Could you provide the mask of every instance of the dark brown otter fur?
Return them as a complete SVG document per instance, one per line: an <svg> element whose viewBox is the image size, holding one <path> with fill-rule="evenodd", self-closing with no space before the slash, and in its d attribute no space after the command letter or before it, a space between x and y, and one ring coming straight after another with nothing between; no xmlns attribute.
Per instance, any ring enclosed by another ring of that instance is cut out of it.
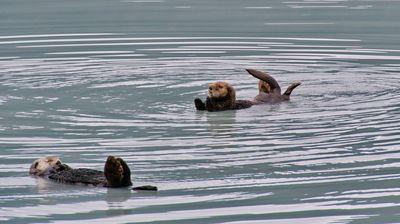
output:
<svg viewBox="0 0 400 224"><path fill-rule="evenodd" d="M284 93L285 94L281 94L281 89L278 83L273 77L266 73L253 69L246 69L247 72L253 76L259 79L260 79L259 84L259 94L254 98L255 104L272 103L279 103L285 101L289 101L291 92L298 86L302 83L296 82L291 84Z"/></svg>
<svg viewBox="0 0 400 224"><path fill-rule="evenodd" d="M236 100L236 94L234 88L228 83L220 81L217 81L210 84L208 91L208 95L205 102L198 98L194 99L195 106L197 110L206 110L210 112L228 110L232 110L243 109L251 107L254 103L248 100Z"/></svg>
<svg viewBox="0 0 400 224"><path fill-rule="evenodd" d="M110 187L130 186L132 185L131 178L131 173L129 168L125 161L120 158L112 157L114 156L109 156L105 164L104 169L104 175L107 180L107 186Z"/></svg>

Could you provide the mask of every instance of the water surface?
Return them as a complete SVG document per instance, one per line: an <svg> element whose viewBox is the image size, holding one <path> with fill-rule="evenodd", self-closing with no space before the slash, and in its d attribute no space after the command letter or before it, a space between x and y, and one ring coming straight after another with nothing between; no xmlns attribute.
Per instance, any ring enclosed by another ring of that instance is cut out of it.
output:
<svg viewBox="0 0 400 224"><path fill-rule="evenodd" d="M0 221L6 223L226 223L232 224L256 223L399 223L400 191L400 170L399 90L400 48L399 1L235 1L150 0L98 1L1 0L0 12ZM160 187L158 192L135 192L128 189L110 189L63 185L27 176L27 172L32 160L47 155L57 155L70 166L102 169L107 154L123 157L132 169L134 185L152 184ZM291 82L302 81L302 85L293 92L291 103L256 106L246 110L211 113L195 111L193 103L195 97L206 98L207 83L214 80L224 80L234 84L239 99L252 99L257 93L257 81L245 72L244 68L254 68L270 72L285 89Z"/></svg>

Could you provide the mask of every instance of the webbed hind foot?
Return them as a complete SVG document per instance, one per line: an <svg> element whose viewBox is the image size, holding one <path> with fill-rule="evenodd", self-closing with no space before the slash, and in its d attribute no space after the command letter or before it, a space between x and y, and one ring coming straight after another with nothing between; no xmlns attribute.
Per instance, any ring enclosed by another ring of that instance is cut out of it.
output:
<svg viewBox="0 0 400 224"><path fill-rule="evenodd" d="M287 89L284 93L283 95L290 96L291 92L298 86L301 85L301 82L294 82L296 83L292 83Z"/></svg>
<svg viewBox="0 0 400 224"><path fill-rule="evenodd" d="M125 162L125 161L120 158L119 158L112 156L108 156L107 160L104 167L104 174L107 180L107 187L122 187L131 186L132 184L130 174L131 176L130 170L128 166Z"/></svg>

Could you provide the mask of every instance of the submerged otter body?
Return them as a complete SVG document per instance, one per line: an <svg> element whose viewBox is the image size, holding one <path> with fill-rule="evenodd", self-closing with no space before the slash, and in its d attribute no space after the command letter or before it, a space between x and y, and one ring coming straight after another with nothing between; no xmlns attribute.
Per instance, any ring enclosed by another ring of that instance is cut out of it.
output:
<svg viewBox="0 0 400 224"><path fill-rule="evenodd" d="M220 111L227 110L234 110L243 109L251 107L254 103L248 100L236 100L236 93L233 87L228 83L220 81L217 81L210 84L208 91L208 95L204 103L199 97L194 100L195 106L197 110L206 110L210 112Z"/></svg>
<svg viewBox="0 0 400 224"><path fill-rule="evenodd" d="M292 83L282 95L281 93L281 89L278 83L273 77L266 73L253 69L246 69L247 72L253 76L259 79L260 79L259 84L259 93L254 99L254 103L257 104L274 103L278 103L291 100L290 99L290 95L293 90L298 86L302 84L299 82Z"/></svg>
<svg viewBox="0 0 400 224"><path fill-rule="evenodd" d="M214 98L208 97L207 96L206 101L204 106L207 111L213 111L232 110L236 110L243 109L251 107L254 103L252 101L246 100L235 100L235 102L231 104L225 102L229 102L229 99L222 98Z"/></svg>
<svg viewBox="0 0 400 224"><path fill-rule="evenodd" d="M104 187L108 187L106 178L105 177L103 172L101 171L90 169L83 168L79 168L77 169L72 169L60 171L54 173L49 175L48 178L55 181L62 183L73 184L77 184L90 185Z"/></svg>
<svg viewBox="0 0 400 224"><path fill-rule="evenodd" d="M35 176L46 177L51 180L62 183L73 184L79 184L106 187L126 187L132 185L131 178L131 173L129 168L125 161L120 158L109 156L105 162L104 171L92 170L94 169L80 168L74 169L65 164L64 165L58 157L50 156L35 160L30 167L29 174Z"/></svg>

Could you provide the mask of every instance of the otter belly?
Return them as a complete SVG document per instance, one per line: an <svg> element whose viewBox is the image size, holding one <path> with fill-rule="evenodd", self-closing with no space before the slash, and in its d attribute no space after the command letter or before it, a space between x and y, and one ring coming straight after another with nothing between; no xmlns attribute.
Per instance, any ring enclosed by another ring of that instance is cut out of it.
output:
<svg viewBox="0 0 400 224"><path fill-rule="evenodd" d="M83 168L79 168L77 169L70 169L59 171L56 172L49 175L48 178L55 181L63 183L74 184L81 184L86 185L101 186L106 187L107 185L107 181L103 172L101 171L90 169Z"/></svg>

